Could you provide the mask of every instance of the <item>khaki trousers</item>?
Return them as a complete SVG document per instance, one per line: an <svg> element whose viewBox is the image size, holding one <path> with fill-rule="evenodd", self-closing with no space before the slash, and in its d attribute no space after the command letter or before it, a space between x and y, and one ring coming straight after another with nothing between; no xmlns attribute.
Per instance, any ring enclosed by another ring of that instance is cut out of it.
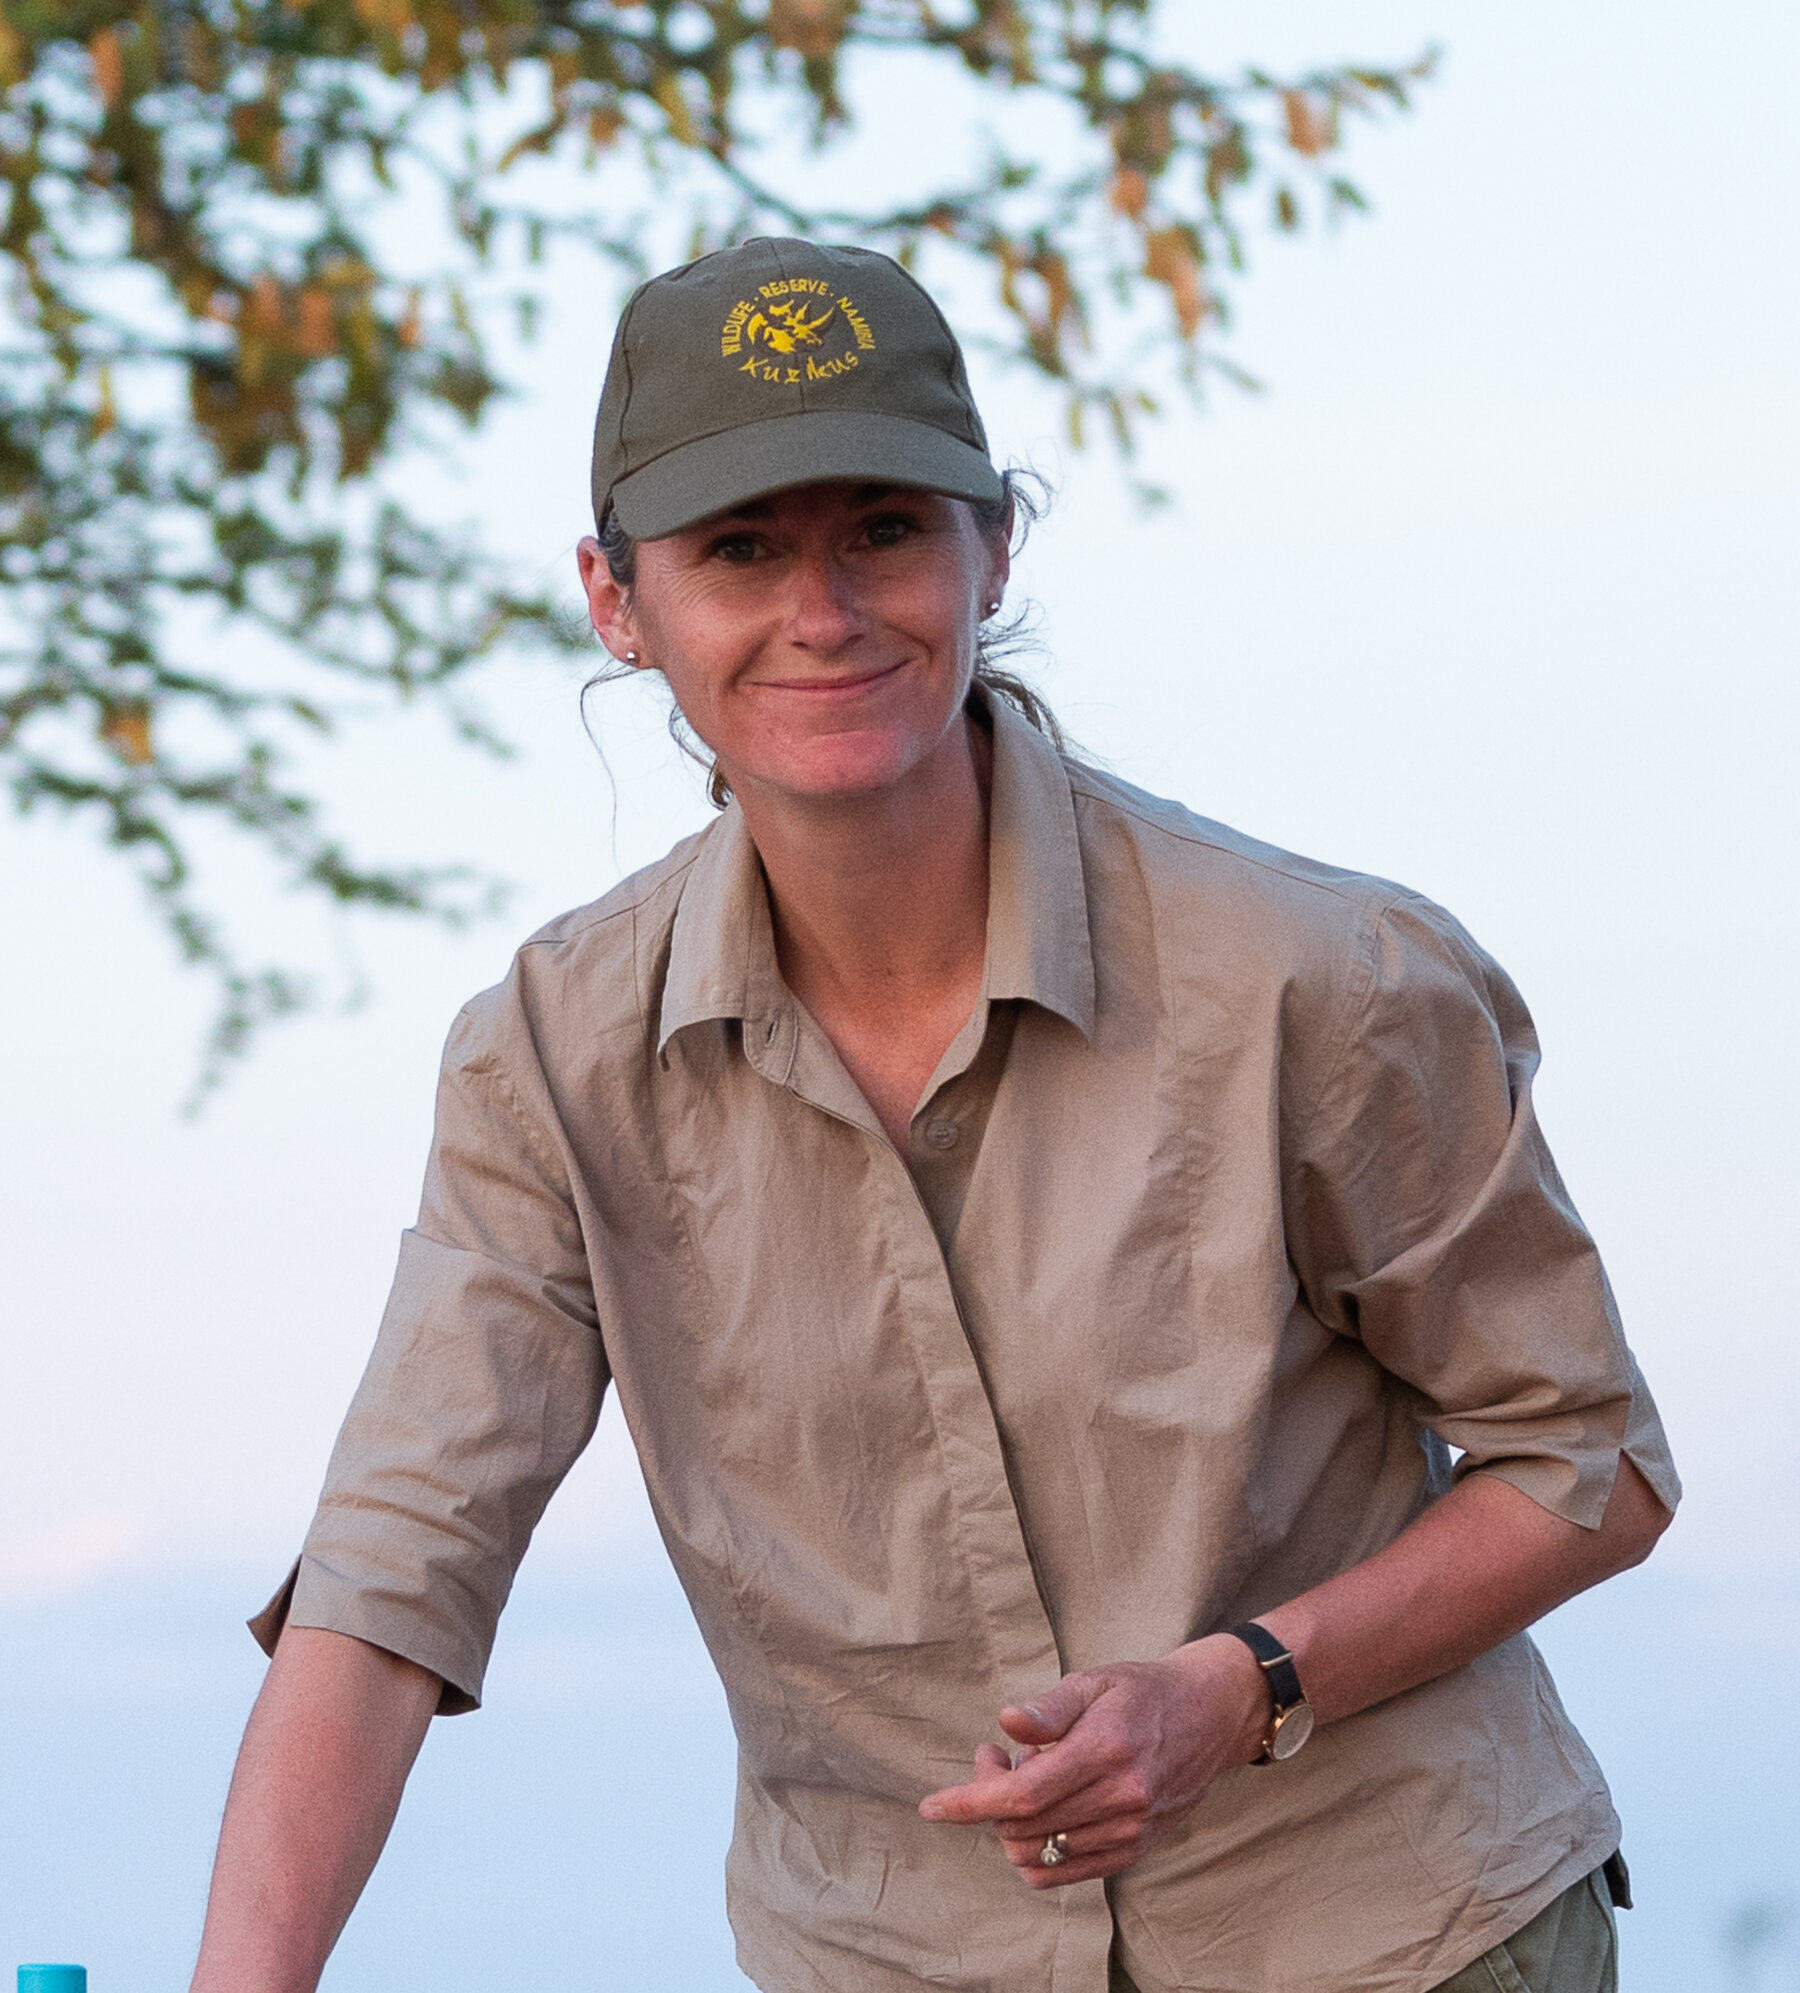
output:
<svg viewBox="0 0 1800 1993"><path fill-rule="evenodd" d="M1617 1945L1612 1900L1602 1870L1597 1870L1565 1891L1520 1930L1441 1984L1434 1993L1617 1993ZM1110 1993L1138 1993L1116 1958L1110 1973Z"/></svg>
<svg viewBox="0 0 1800 1993"><path fill-rule="evenodd" d="M1613 1907L1604 1874L1598 1869L1558 1897L1516 1934L1480 1957L1438 1988L1436 1993L1617 1993L1617 1946Z"/></svg>

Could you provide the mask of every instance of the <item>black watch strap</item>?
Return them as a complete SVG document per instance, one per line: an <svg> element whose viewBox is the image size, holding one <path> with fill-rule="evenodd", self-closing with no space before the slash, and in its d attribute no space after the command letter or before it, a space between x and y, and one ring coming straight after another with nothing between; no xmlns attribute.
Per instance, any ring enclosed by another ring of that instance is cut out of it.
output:
<svg viewBox="0 0 1800 1993"><path fill-rule="evenodd" d="M1258 1623L1250 1621L1232 1627L1228 1631L1250 1648L1262 1669L1269 1689L1274 1713L1278 1715L1306 1699L1291 1653L1279 1639Z"/></svg>

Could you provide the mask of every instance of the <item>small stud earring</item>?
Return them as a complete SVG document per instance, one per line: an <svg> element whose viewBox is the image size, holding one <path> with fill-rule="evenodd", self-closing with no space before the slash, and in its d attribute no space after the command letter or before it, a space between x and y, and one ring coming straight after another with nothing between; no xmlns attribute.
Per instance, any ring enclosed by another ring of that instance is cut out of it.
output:
<svg viewBox="0 0 1800 1993"><path fill-rule="evenodd" d="M1002 605L999 600L989 601L985 606L985 614L990 615L997 613Z"/></svg>
<svg viewBox="0 0 1800 1993"><path fill-rule="evenodd" d="M623 654L623 661L629 664L635 664L638 660L638 653L634 650L629 650Z"/></svg>

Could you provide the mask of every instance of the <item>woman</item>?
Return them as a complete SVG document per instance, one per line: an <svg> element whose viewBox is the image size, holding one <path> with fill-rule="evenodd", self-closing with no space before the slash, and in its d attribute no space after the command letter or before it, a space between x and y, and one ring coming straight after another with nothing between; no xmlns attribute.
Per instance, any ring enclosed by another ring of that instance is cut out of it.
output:
<svg viewBox="0 0 1800 1993"><path fill-rule="evenodd" d="M726 1686L742 1752L729 1904L744 1967L766 1989L1367 1989L1612 1987L1618 1821L1523 1629L1557 1602L1646 1555L1678 1495L1657 1419L1621 1337L1602 1272L1532 1121L1533 1035L1512 986L1446 914L1406 891L1278 853L1068 760L980 647L1006 586L1011 518L948 326L898 265L865 252L762 240L657 278L632 299L616 337L595 439L596 523L579 556L595 629L618 660L664 676L730 807L661 863L538 934L452 1031L422 1211L297 1572L257 1627L274 1654L227 1810L195 1993L310 1988L377 1854L430 1714L474 1707L498 1612L536 1519L616 1384L664 1536Z"/></svg>

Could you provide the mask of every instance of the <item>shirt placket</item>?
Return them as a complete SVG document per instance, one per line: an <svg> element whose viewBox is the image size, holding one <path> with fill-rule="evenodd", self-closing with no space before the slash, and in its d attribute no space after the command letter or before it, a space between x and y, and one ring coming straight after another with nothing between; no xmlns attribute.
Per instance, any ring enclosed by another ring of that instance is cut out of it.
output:
<svg viewBox="0 0 1800 1993"><path fill-rule="evenodd" d="M918 1185L861 1094L835 1057L816 1056L826 1041L789 999L764 1018L746 1020L743 1043L752 1069L817 1110L858 1129L879 1152L870 1187L878 1203L870 1218L879 1226L903 1299L902 1315L930 1410L942 1468L952 1496L956 1545L980 1610L994 1688L994 1709L1040 1693L1060 1677L1061 1667L1053 1627L1041 1599L994 1412L961 1312L945 1254ZM913 1128L915 1141L955 1146L963 1137L953 1114L942 1111L950 1075L941 1074ZM801 1031L817 1032L819 1043L801 1058Z"/></svg>

